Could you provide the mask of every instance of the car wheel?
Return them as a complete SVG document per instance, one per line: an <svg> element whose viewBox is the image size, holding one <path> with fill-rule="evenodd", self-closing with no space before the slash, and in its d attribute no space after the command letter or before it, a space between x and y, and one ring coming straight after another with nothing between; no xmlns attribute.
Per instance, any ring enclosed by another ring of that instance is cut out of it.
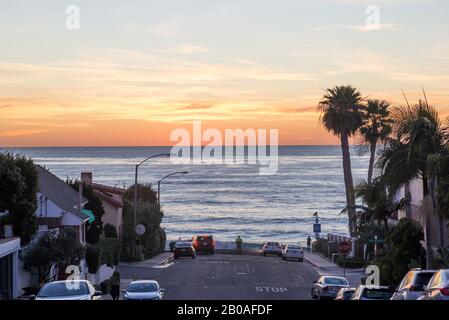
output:
<svg viewBox="0 0 449 320"><path fill-rule="evenodd" d="M303 259L302 258L297 260L300 262L303 262Z"/></svg>
<svg viewBox="0 0 449 320"><path fill-rule="evenodd" d="M286 260L286 257L282 257L283 260Z"/></svg>

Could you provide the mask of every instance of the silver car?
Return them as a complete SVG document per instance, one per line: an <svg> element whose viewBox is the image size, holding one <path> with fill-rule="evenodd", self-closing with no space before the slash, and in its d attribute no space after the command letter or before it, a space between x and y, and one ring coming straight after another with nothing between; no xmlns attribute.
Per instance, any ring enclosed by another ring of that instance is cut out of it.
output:
<svg viewBox="0 0 449 320"><path fill-rule="evenodd" d="M330 299L335 299L340 289L349 287L349 283L347 279L343 277L335 276L322 276L316 281L315 281L311 291L311 295L313 299L321 299L325 298Z"/></svg>
<svg viewBox="0 0 449 320"><path fill-rule="evenodd" d="M449 269L441 269L436 272L430 280L425 289L423 296L418 299L421 300L449 300Z"/></svg>
<svg viewBox="0 0 449 320"><path fill-rule="evenodd" d="M360 285L356 290L353 295L351 300L390 300L394 292L394 287L383 286L371 285Z"/></svg>
<svg viewBox="0 0 449 320"><path fill-rule="evenodd" d="M139 280L137 281L132 281L128 286L128 288L123 290L123 300L162 300L165 290L161 289L157 281L153 280Z"/></svg>
<svg viewBox="0 0 449 320"><path fill-rule="evenodd" d="M401 282L398 287L396 292L392 296L391 300L417 300L424 292L424 288L435 273L435 270L412 269L406 274Z"/></svg>
<svg viewBox="0 0 449 320"><path fill-rule="evenodd" d="M31 299L40 300L102 300L102 292L95 290L94 286L90 282L86 280L66 280L64 281L57 281L51 282L46 284L41 288L36 296L30 296Z"/></svg>

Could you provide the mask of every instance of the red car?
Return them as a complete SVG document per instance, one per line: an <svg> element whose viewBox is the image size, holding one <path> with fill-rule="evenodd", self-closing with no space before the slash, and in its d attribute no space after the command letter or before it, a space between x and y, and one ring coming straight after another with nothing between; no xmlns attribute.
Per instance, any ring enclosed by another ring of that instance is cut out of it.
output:
<svg viewBox="0 0 449 320"><path fill-rule="evenodd" d="M215 246L215 242L212 236L213 235L197 235L199 236L194 236L192 239L192 243L194 248L197 252L201 252L207 254L214 254Z"/></svg>

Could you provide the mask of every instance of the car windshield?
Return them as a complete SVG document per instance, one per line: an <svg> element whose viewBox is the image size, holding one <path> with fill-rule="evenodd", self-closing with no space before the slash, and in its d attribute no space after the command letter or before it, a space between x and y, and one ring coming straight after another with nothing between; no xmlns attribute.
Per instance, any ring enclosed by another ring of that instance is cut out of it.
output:
<svg viewBox="0 0 449 320"><path fill-rule="evenodd" d="M156 283L150 282L139 282L137 283L130 283L127 291L130 292L142 293L145 292L154 292L158 291L158 286Z"/></svg>
<svg viewBox="0 0 449 320"><path fill-rule="evenodd" d="M353 295L354 291L346 291L342 293L344 294L343 295L345 299L350 299Z"/></svg>
<svg viewBox="0 0 449 320"><path fill-rule="evenodd" d="M287 249L298 250L300 249L300 247L295 245L288 245Z"/></svg>
<svg viewBox="0 0 449 320"><path fill-rule="evenodd" d="M69 296L84 295L89 294L89 290L88 285L84 282L75 282L67 281L69 282L50 283L46 284L38 293L38 297L64 297Z"/></svg>
<svg viewBox="0 0 449 320"><path fill-rule="evenodd" d="M201 236L197 238L198 241L207 242L213 241L212 240L212 238L210 237Z"/></svg>
<svg viewBox="0 0 449 320"><path fill-rule="evenodd" d="M422 272L422 273L417 274L415 281L415 285L419 286L423 286L427 285L429 281L434 274L435 273L426 273Z"/></svg>
<svg viewBox="0 0 449 320"><path fill-rule="evenodd" d="M177 243L176 244L176 248L187 248L191 247L191 243L189 242L179 242Z"/></svg>
<svg viewBox="0 0 449 320"><path fill-rule="evenodd" d="M325 278L324 281L325 284L332 285L348 285L348 283L345 279L337 278Z"/></svg>
<svg viewBox="0 0 449 320"><path fill-rule="evenodd" d="M279 245L279 243L277 242L267 242L267 246L278 247Z"/></svg>
<svg viewBox="0 0 449 320"><path fill-rule="evenodd" d="M393 294L393 292L387 289L380 289L369 288L365 289L362 296L365 298L372 299L389 300Z"/></svg>

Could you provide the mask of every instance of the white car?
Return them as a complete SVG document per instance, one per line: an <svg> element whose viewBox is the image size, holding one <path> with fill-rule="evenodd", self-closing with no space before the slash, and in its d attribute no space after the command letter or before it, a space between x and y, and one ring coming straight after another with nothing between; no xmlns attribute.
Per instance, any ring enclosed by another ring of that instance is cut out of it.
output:
<svg viewBox="0 0 449 320"><path fill-rule="evenodd" d="M271 241L265 243L262 249L263 256L265 256L268 254L272 254L280 256L282 256L282 247L279 242L271 242Z"/></svg>
<svg viewBox="0 0 449 320"><path fill-rule="evenodd" d="M394 288L389 287L385 286L367 285L360 285L356 290L353 295L351 300L390 300L394 292Z"/></svg>
<svg viewBox="0 0 449 320"><path fill-rule="evenodd" d="M441 269L437 271L429 281L424 291L424 295L418 299L421 300L449 300L449 269Z"/></svg>
<svg viewBox="0 0 449 320"><path fill-rule="evenodd" d="M340 289L349 287L349 283L347 279L343 277L335 276L322 276L316 281L315 281L313 286L311 290L311 294L312 298L320 300L325 298L330 299L335 299Z"/></svg>
<svg viewBox="0 0 449 320"><path fill-rule="evenodd" d="M294 259L300 261L298 262L302 262L304 258L304 253L302 247L298 245L287 245L283 251L282 254L282 258L285 260L290 259Z"/></svg>
<svg viewBox="0 0 449 320"><path fill-rule="evenodd" d="M94 286L90 282L86 280L65 280L63 281L56 281L47 283L41 288L36 296L30 296L30 299L39 300L102 300L102 292L95 290Z"/></svg>
<svg viewBox="0 0 449 320"><path fill-rule="evenodd" d="M391 300L416 300L423 295L425 286L427 285L429 281L435 273L435 270L430 270L412 269L406 274L401 282L398 287L396 292L392 296Z"/></svg>
<svg viewBox="0 0 449 320"><path fill-rule="evenodd" d="M154 280L139 280L137 281L133 281L129 283L128 288L123 290L123 300L162 300L165 290L160 288L159 283Z"/></svg>

